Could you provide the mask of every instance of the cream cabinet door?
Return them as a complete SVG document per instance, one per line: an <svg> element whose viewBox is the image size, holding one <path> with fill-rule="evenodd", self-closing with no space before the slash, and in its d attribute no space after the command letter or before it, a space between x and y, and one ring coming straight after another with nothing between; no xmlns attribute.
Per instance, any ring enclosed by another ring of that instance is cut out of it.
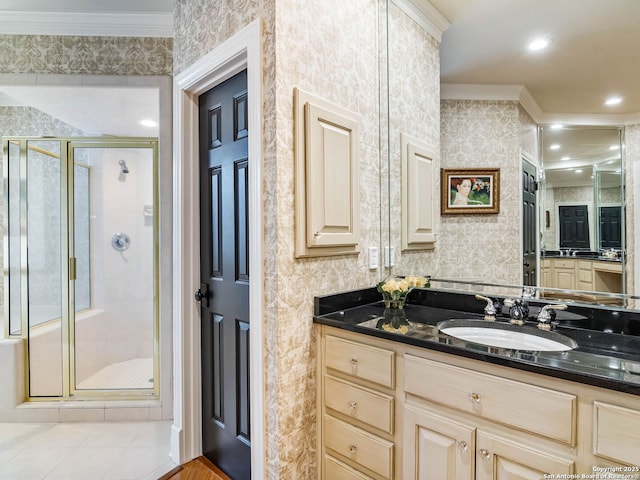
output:
<svg viewBox="0 0 640 480"><path fill-rule="evenodd" d="M475 428L413 406L405 406L404 412L403 465L403 480L470 480L474 478L473 466L474 462L474 438Z"/></svg>
<svg viewBox="0 0 640 480"><path fill-rule="evenodd" d="M478 431L476 449L476 480L540 480L546 475L569 474L574 473L575 467L573 459L559 458L552 453L553 448L550 444L549 452L539 451L511 440L503 439L482 431Z"/></svg>

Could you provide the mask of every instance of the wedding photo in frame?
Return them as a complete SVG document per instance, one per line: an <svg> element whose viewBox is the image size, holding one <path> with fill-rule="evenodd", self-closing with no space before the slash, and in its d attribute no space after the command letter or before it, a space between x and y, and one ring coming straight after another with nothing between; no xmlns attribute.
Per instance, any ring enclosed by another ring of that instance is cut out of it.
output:
<svg viewBox="0 0 640 480"><path fill-rule="evenodd" d="M499 214L500 169L441 169L441 215L468 214Z"/></svg>

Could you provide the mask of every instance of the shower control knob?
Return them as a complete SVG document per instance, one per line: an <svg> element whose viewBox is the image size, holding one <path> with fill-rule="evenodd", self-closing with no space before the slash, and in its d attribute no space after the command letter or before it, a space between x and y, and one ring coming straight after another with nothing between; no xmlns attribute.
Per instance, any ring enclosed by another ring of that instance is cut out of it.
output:
<svg viewBox="0 0 640 480"><path fill-rule="evenodd" d="M122 252L126 250L130 247L131 241L130 236L125 233L116 233L111 240L111 244L114 249L118 251Z"/></svg>

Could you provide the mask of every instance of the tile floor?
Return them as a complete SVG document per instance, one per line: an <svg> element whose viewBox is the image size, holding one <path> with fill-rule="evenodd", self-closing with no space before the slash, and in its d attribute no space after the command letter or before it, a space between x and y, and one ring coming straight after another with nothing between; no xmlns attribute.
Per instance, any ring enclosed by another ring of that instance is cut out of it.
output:
<svg viewBox="0 0 640 480"><path fill-rule="evenodd" d="M176 466L169 457L169 445L171 422L151 422L54 423L0 423L0 480L156 480Z"/></svg>

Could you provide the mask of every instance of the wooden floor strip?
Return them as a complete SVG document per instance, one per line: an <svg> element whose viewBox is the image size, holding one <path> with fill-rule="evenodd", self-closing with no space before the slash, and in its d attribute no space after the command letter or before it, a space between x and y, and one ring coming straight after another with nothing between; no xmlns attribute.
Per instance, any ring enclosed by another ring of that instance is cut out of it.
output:
<svg viewBox="0 0 640 480"><path fill-rule="evenodd" d="M181 466L177 467L160 478L159 480L232 480L227 476L209 460L205 457L201 456Z"/></svg>

